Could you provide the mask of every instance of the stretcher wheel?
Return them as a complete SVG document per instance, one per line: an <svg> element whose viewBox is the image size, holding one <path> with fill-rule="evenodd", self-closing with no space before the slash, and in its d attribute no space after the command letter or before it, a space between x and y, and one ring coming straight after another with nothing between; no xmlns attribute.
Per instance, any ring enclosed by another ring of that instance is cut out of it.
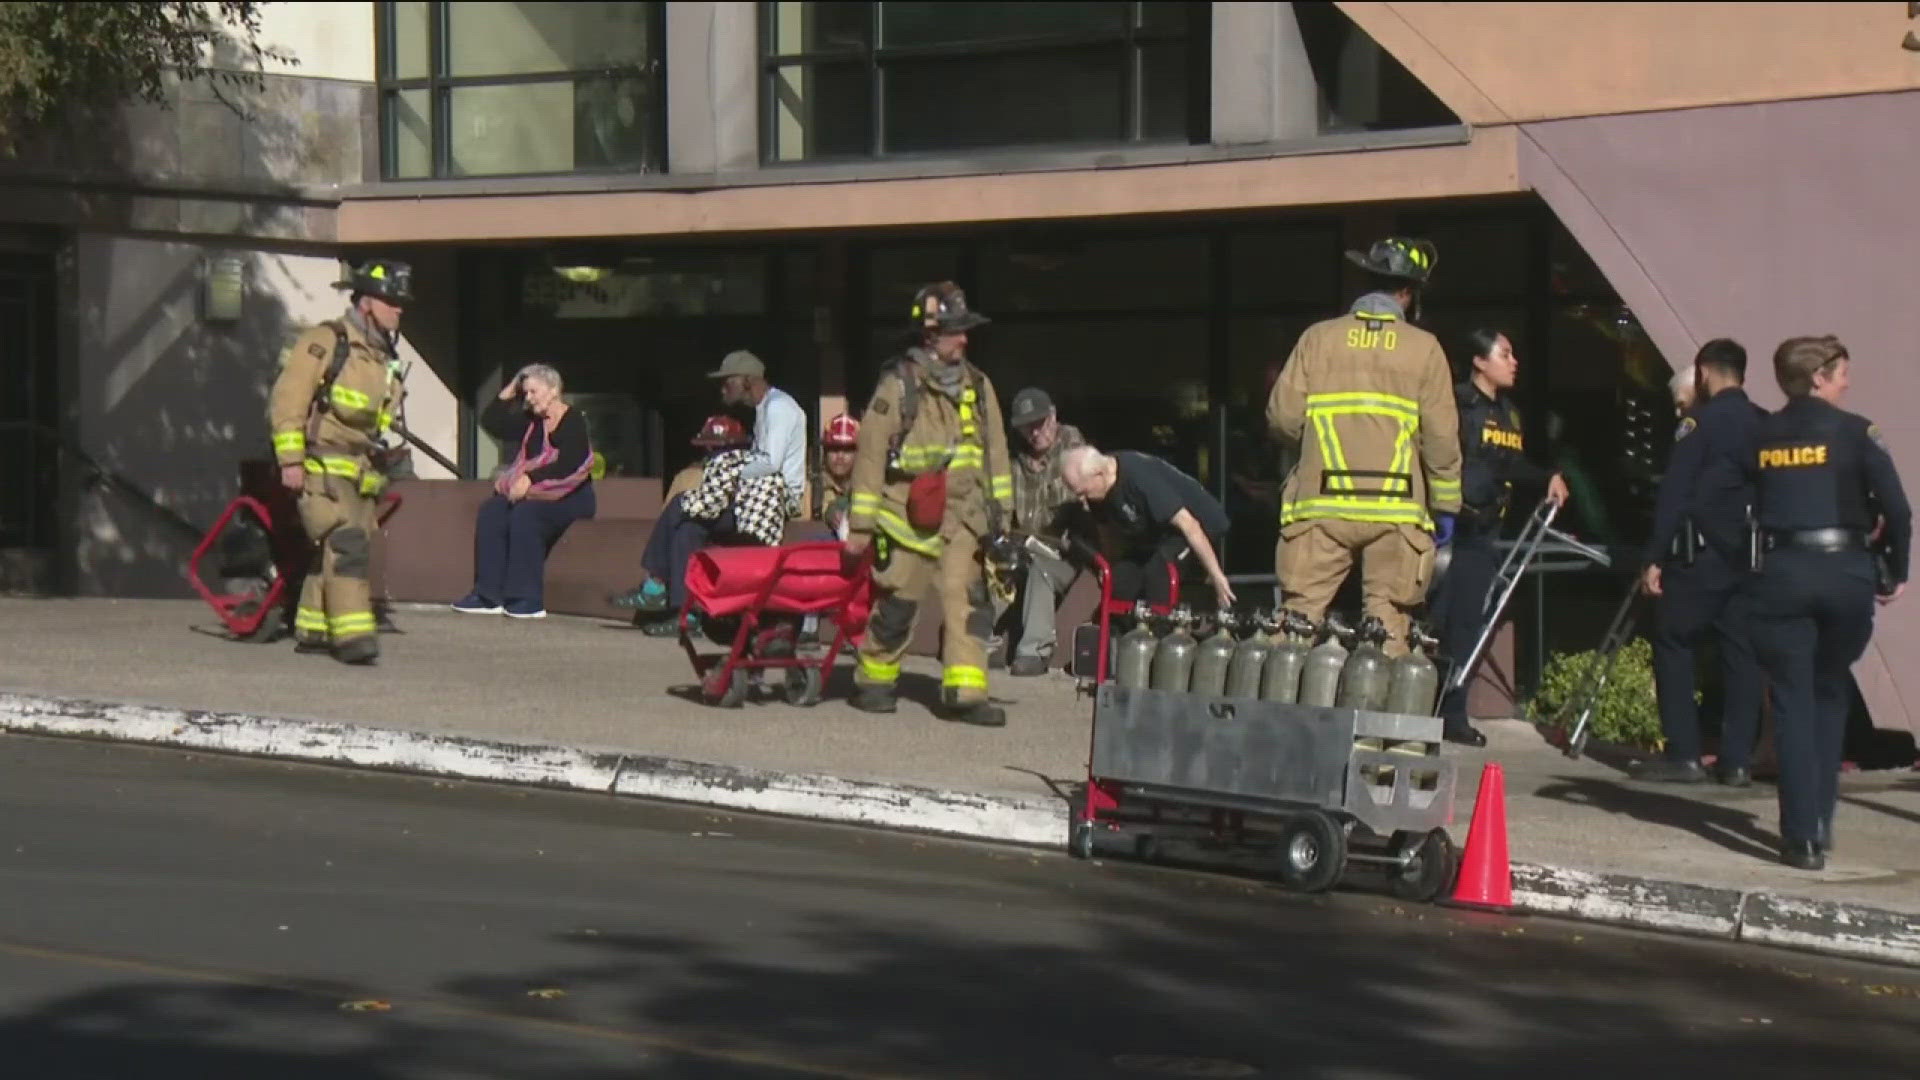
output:
<svg viewBox="0 0 1920 1080"><path fill-rule="evenodd" d="M1444 830L1434 829L1420 838L1410 860L1394 874L1390 881L1390 888L1395 897L1423 903L1434 900L1450 883L1455 872L1456 854L1449 836Z"/></svg>
<svg viewBox="0 0 1920 1080"><path fill-rule="evenodd" d="M811 707L818 704L822 697L823 684L820 671L816 666L787 668L783 684L784 697L789 704L799 707Z"/></svg>
<svg viewBox="0 0 1920 1080"><path fill-rule="evenodd" d="M1345 831L1328 815L1319 811L1311 811L1292 819L1281 829L1279 850L1280 856L1279 877L1285 885L1298 891L1312 893L1326 891L1339 879L1346 859Z"/></svg>
<svg viewBox="0 0 1920 1080"><path fill-rule="evenodd" d="M1068 847L1070 854L1076 858L1089 859L1093 856L1094 848L1093 826L1087 822L1075 822L1070 828Z"/></svg>

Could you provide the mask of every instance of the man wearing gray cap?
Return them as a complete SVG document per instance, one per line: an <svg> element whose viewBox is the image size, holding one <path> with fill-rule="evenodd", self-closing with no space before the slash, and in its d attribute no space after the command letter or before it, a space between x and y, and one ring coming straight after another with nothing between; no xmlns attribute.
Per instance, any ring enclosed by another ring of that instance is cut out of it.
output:
<svg viewBox="0 0 1920 1080"><path fill-rule="evenodd" d="M1079 503L1060 475L1061 454L1086 442L1074 426L1061 424L1049 395L1039 387L1027 387L1014 396L1008 423L1017 436L1014 475L1014 529L1062 550L1068 517ZM1035 552L1026 572L1017 604L1008 605L1007 631L1014 642L1009 672L1018 678L1045 674L1055 649L1055 617L1058 605L1078 572L1071 562Z"/></svg>
<svg viewBox="0 0 1920 1080"><path fill-rule="evenodd" d="M788 517L796 516L801 505L805 483L807 427L805 412L792 396L766 382L764 362L746 349L728 353L717 370L709 373L709 378L721 380L721 395L725 404L751 406L756 412L753 449L756 456L741 476L744 481L778 474L784 481L789 494Z"/></svg>

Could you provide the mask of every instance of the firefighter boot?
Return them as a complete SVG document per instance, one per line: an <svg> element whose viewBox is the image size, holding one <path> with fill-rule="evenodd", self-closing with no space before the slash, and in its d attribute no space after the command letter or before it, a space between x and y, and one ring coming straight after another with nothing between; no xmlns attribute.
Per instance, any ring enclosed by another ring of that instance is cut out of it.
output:
<svg viewBox="0 0 1920 1080"><path fill-rule="evenodd" d="M365 635L336 644L332 650L333 657L342 663L354 665L366 665L374 663L380 652L377 636Z"/></svg>
<svg viewBox="0 0 1920 1080"><path fill-rule="evenodd" d="M865 684L856 683L853 694L848 703L854 708L865 712L881 714L889 714L897 712L897 696L896 687L889 685Z"/></svg>
<svg viewBox="0 0 1920 1080"><path fill-rule="evenodd" d="M1002 727L1006 725L1006 714L1003 708L984 701L961 704L953 704L943 703L939 714L941 718L950 721L985 727Z"/></svg>

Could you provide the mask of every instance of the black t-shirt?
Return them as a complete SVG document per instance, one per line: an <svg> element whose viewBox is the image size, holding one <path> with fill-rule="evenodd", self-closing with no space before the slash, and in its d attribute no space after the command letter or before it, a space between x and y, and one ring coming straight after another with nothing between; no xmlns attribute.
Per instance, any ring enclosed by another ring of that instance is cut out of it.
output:
<svg viewBox="0 0 1920 1080"><path fill-rule="evenodd" d="M1117 463L1116 478L1105 500L1098 505L1101 516L1119 527L1126 537L1126 546L1133 550L1148 549L1180 534L1170 523L1180 509L1187 509L1216 544L1225 535L1229 522L1222 505L1194 479L1157 456L1131 451L1118 451L1113 455Z"/></svg>

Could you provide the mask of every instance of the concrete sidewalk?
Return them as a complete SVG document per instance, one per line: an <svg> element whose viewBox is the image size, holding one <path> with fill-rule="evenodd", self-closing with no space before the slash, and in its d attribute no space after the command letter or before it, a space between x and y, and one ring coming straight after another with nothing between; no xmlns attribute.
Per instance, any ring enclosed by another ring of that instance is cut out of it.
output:
<svg viewBox="0 0 1920 1080"><path fill-rule="evenodd" d="M212 613L196 602L0 599L0 691L0 726L18 731L107 737L644 795L1026 843L1063 844L1066 797L1085 776L1090 705L1067 678L995 679L995 696L1009 702L1009 727L985 730L936 721L923 706L936 692L933 668L909 662L901 713L881 718L847 709L844 662L824 704L801 711L776 700L725 711L692 701L692 672L676 642L648 639L624 624L557 618L531 622L403 609L378 668L345 669L325 658L220 640ZM1920 963L1920 772L1847 775L1836 829L1839 849L1823 873L1796 872L1772 861L1775 789L1636 785L1601 760L1568 761L1524 722L1490 722L1485 750L1446 749L1460 763L1454 839L1464 844L1482 762L1497 759L1505 770L1512 851L1523 905L1533 910Z"/></svg>

